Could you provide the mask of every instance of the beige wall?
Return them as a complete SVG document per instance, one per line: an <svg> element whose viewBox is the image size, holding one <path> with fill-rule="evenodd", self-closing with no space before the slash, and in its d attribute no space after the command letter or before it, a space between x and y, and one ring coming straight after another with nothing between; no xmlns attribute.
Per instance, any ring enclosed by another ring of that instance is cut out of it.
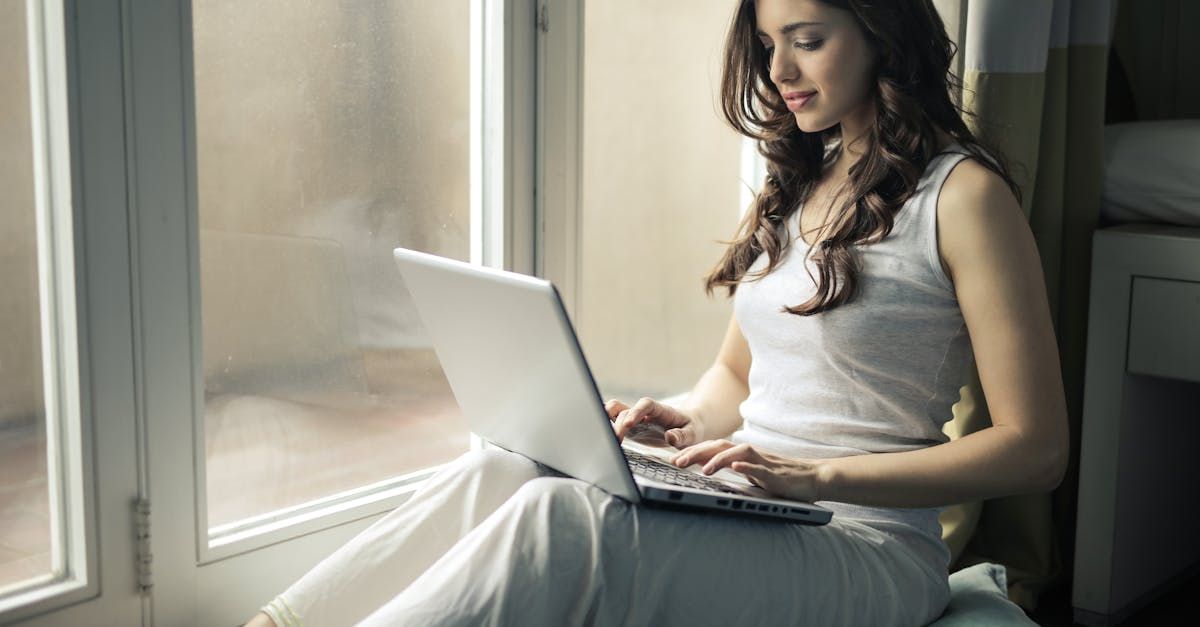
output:
<svg viewBox="0 0 1200 627"><path fill-rule="evenodd" d="M34 417L42 412L40 336L37 275L32 148L24 4L23 0L0 0L0 97L0 422Z"/></svg>
<svg viewBox="0 0 1200 627"><path fill-rule="evenodd" d="M582 259L577 323L585 352L606 397L660 396L689 390L715 357L732 308L724 296L704 297L701 279L724 251L715 241L732 239L739 216L740 138L720 120L717 103L722 43L734 3L690 0L607 0L586 3L584 91Z"/></svg>

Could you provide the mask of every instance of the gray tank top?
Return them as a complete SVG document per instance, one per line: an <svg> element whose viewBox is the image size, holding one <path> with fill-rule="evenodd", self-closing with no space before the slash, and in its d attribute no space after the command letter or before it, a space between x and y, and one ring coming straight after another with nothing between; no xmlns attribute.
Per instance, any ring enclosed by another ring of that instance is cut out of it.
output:
<svg viewBox="0 0 1200 627"><path fill-rule="evenodd" d="M949 420L974 356L953 285L940 263L936 239L936 200L950 169L968 155L955 143L930 161L915 191L895 217L893 231L879 243L854 247L861 260L857 297L830 311L804 318L781 311L786 306L801 304L815 293L815 282L804 269L806 261L813 277L818 276L815 261L804 258L809 246L799 236L799 209L787 221L792 240L775 270L760 279L743 279L735 295L734 310L752 356L748 398L739 406L744 425L729 439L797 458L828 458L919 449L948 441L941 428ZM895 536L923 557L936 572L948 570L950 553L941 536L940 508L884 508L820 501L837 516L853 519ZM754 273L766 266L767 257L762 253L749 270Z"/></svg>

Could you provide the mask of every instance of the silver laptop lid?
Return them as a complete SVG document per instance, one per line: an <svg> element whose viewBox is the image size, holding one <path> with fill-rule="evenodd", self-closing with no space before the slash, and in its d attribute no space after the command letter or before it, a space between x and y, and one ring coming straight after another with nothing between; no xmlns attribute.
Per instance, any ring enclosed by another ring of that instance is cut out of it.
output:
<svg viewBox="0 0 1200 627"><path fill-rule="evenodd" d="M474 432L500 446L522 454L559 471L590 482L610 493L638 503L640 496L556 289L550 282L530 276L483 267L398 247L394 252L395 260L461 409Z"/></svg>

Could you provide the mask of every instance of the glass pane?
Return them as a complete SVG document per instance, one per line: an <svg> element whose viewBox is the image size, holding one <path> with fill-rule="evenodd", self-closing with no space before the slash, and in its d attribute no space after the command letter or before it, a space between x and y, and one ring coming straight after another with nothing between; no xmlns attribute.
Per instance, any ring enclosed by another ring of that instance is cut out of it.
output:
<svg viewBox="0 0 1200 627"><path fill-rule="evenodd" d="M740 214L740 138L720 119L717 95L724 32L734 8L731 3L684 0L607 0L585 4L581 254L576 322L586 354L604 396L633 400L642 395L661 397L689 391L715 356L732 309L723 295L707 300L700 280L719 259L724 248L716 241L732 239Z"/></svg>
<svg viewBox="0 0 1200 627"><path fill-rule="evenodd" d="M47 473L47 447L43 387L37 254L36 213L25 6L23 0L0 0L0 86L0 167L0 281L0 589L51 572L51 530Z"/></svg>
<svg viewBox="0 0 1200 627"><path fill-rule="evenodd" d="M403 246L464 260L469 256L469 1L354 0L270 1L198 0L193 3L195 86L209 523L212 528L445 462L469 449L469 432L390 256L394 247Z"/></svg>

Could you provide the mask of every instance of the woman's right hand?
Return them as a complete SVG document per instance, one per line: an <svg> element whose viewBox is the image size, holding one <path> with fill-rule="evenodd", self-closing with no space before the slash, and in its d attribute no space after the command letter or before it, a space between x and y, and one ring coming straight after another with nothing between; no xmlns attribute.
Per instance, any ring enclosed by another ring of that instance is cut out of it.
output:
<svg viewBox="0 0 1200 627"><path fill-rule="evenodd" d="M646 424L661 426L664 430L664 436L668 444L680 449L700 442L703 434L699 422L692 417L676 408L644 396L631 407L616 399L605 402L605 408L620 442L635 426Z"/></svg>

